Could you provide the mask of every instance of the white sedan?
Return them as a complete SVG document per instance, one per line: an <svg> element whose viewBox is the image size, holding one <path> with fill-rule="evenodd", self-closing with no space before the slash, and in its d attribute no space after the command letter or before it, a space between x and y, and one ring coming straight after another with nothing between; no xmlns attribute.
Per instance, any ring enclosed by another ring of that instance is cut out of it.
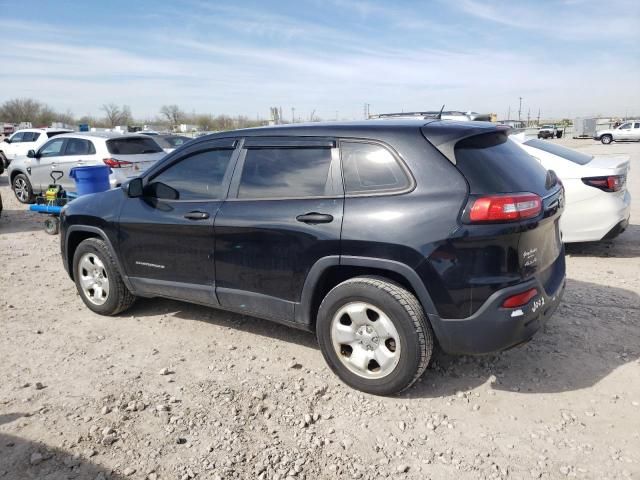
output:
<svg viewBox="0 0 640 480"><path fill-rule="evenodd" d="M625 230L629 222L631 197L626 187L626 180L629 167L629 158L625 156L592 156L540 139L525 139L521 134L510 137L513 141L542 164L548 170L553 170L563 183L565 190L565 210L559 222L564 243L595 241L614 238Z"/></svg>

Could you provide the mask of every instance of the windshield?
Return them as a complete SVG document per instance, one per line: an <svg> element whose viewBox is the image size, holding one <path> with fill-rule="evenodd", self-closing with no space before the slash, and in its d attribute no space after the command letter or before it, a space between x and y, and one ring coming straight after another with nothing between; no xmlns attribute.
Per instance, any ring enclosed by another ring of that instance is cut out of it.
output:
<svg viewBox="0 0 640 480"><path fill-rule="evenodd" d="M526 145L553 154L580 165L584 165L590 162L593 157L559 145L542 140L536 139L532 139L523 143Z"/></svg>
<svg viewBox="0 0 640 480"><path fill-rule="evenodd" d="M109 153L117 155L130 155L154 153L158 153L163 152L162 148L150 137L127 137L123 138L118 138L110 139L106 142Z"/></svg>

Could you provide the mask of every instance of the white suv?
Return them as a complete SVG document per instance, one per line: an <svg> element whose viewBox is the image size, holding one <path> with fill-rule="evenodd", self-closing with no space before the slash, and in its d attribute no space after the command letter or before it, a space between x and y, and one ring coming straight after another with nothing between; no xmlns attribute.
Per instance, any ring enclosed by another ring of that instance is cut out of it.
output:
<svg viewBox="0 0 640 480"><path fill-rule="evenodd" d="M598 131L594 137L594 140L599 140L604 144L609 144L615 141L640 141L640 120L631 120L625 122L617 128L602 131Z"/></svg>
<svg viewBox="0 0 640 480"><path fill-rule="evenodd" d="M28 151L32 149L36 150L46 142L53 136L73 131L68 129L40 128L33 128L19 130L9 137L4 139L0 144L0 160L5 168L16 158L26 156Z"/></svg>
<svg viewBox="0 0 640 480"><path fill-rule="evenodd" d="M129 179L138 176L166 154L163 150L149 135L121 134L113 132L91 133L71 133L59 135L47 142L38 149L29 150L26 156L18 158L9 165L8 174L12 188L18 200L23 203L32 203L36 195L46 190L52 182L51 172L59 172L55 177L61 176L57 181L65 190L74 191L76 186L69 174L73 167L96 165L106 165L111 168L110 181L112 188Z"/></svg>

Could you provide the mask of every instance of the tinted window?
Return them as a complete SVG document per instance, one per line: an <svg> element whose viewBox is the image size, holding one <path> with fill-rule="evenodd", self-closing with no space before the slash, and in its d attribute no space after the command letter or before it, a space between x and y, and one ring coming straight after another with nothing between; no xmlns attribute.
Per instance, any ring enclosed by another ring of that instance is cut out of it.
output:
<svg viewBox="0 0 640 480"><path fill-rule="evenodd" d="M547 174L546 170L531 156L513 142L508 140L507 135L500 133L487 134L472 136L457 143L455 149L456 165L468 181L471 193L477 194L529 192L544 196L548 191L545 186Z"/></svg>
<svg viewBox="0 0 640 480"><path fill-rule="evenodd" d="M33 142L35 133L33 132L25 132L23 133L22 142L24 143Z"/></svg>
<svg viewBox="0 0 640 480"><path fill-rule="evenodd" d="M85 139L70 138L68 139L65 151L65 155L82 155L95 154L96 152L94 147L92 143Z"/></svg>
<svg viewBox="0 0 640 480"><path fill-rule="evenodd" d="M558 156L577 164L584 165L588 163L592 160L592 156L552 143L537 139L534 139L524 142L524 144Z"/></svg>
<svg viewBox="0 0 640 480"><path fill-rule="evenodd" d="M173 165L152 179L153 184L159 182L172 188L178 193L177 200L197 200L222 198L221 189L224 175L234 150L211 150L191 155Z"/></svg>
<svg viewBox="0 0 640 480"><path fill-rule="evenodd" d="M128 155L152 153L158 153L163 151L161 147L151 138L147 137L132 137L128 138L119 138L111 139L106 142L109 153L116 155Z"/></svg>
<svg viewBox="0 0 640 480"><path fill-rule="evenodd" d="M50 131L46 133L47 137L50 138L56 135L62 134L65 133L70 133L66 131Z"/></svg>
<svg viewBox="0 0 640 480"><path fill-rule="evenodd" d="M45 157L58 156L62 154L62 148L64 144L65 140L64 138L61 139L51 140L44 145L40 150L40 156Z"/></svg>
<svg viewBox="0 0 640 480"><path fill-rule="evenodd" d="M392 153L382 146L364 143L342 142L341 147L342 162L346 192L351 193L396 190L403 189L409 186L410 182L407 176Z"/></svg>
<svg viewBox="0 0 640 480"><path fill-rule="evenodd" d="M21 143L22 141L23 136L23 132L19 132L10 137L11 143Z"/></svg>
<svg viewBox="0 0 640 480"><path fill-rule="evenodd" d="M634 126L634 128L640 128L640 123L635 123Z"/></svg>
<svg viewBox="0 0 640 480"><path fill-rule="evenodd" d="M247 149L238 194L239 198L311 197L316 196L323 196L328 194L327 185L329 169L331 162L331 150L327 148L267 148L263 149Z"/></svg>
<svg viewBox="0 0 640 480"><path fill-rule="evenodd" d="M39 138L41 134L37 132L32 132L32 141L36 141Z"/></svg>

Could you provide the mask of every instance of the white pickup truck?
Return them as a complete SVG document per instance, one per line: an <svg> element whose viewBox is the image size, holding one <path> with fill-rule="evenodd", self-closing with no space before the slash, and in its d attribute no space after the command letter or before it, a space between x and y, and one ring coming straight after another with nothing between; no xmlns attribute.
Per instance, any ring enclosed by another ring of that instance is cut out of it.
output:
<svg viewBox="0 0 640 480"><path fill-rule="evenodd" d="M640 120L634 120L626 121L616 128L607 130L597 131L593 138L600 141L604 144L609 144L615 141L640 141Z"/></svg>

